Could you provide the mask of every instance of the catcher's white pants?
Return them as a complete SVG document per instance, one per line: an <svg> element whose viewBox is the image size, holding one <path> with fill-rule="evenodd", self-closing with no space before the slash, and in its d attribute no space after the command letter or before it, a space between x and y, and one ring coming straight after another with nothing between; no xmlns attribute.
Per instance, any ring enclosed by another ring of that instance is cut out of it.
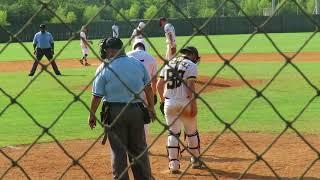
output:
<svg viewBox="0 0 320 180"><path fill-rule="evenodd" d="M176 45L173 45L167 44L166 59L169 61L173 58L174 54L171 49L172 47L176 47Z"/></svg>
<svg viewBox="0 0 320 180"><path fill-rule="evenodd" d="M183 125L184 129L184 132L188 135L192 135L196 133L197 131L197 122L196 117L192 117L189 115L190 113L191 106L189 105L184 110L184 108L188 103L191 100L187 99L167 99L165 100L164 111L167 125L170 125L169 130L168 141L167 141L169 160L171 161L172 160L179 159L179 149L177 148L169 148L172 147L179 147L179 143L177 135L181 132L181 128ZM187 146L192 148L193 147L197 147L199 146L199 142L198 137L197 135L193 136L187 136ZM193 156L198 157L200 152L199 153L199 149L190 149L189 147L189 150L192 154Z"/></svg>

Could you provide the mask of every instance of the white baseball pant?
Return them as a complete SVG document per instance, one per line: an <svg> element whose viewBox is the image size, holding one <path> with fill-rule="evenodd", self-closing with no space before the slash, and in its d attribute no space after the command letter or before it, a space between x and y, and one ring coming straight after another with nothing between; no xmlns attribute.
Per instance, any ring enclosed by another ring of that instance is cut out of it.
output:
<svg viewBox="0 0 320 180"><path fill-rule="evenodd" d="M167 125L169 125L169 132L167 144L169 160L171 161L175 160L179 161L179 143L178 139L180 135L182 125L184 127L184 131L186 135L188 149L192 154L193 156L198 157L200 153L200 146L199 142L200 142L199 136L197 130L197 122L196 117L189 116L191 107L190 105L184 109L190 100L188 99L165 99L164 111Z"/></svg>

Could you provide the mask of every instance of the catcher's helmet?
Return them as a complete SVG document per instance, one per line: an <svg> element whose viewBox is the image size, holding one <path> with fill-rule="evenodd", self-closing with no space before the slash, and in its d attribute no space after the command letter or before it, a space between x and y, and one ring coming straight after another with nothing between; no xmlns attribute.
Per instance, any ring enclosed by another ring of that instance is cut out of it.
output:
<svg viewBox="0 0 320 180"><path fill-rule="evenodd" d="M187 52L189 52L195 55L195 59L191 60L195 63L196 63L200 61L200 57L198 51L195 47L191 46L189 46L182 48L180 51L180 53L185 54Z"/></svg>

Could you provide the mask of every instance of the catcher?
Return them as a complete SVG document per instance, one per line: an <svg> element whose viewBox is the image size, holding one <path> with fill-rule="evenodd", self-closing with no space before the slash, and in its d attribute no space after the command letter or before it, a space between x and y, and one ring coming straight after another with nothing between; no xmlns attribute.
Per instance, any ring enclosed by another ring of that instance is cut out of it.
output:
<svg viewBox="0 0 320 180"><path fill-rule="evenodd" d="M160 109L165 116L166 122L169 127L169 133L167 142L167 146L169 161L169 172L175 174L180 173L180 165L179 158L180 150L179 139L181 132L181 125L183 125L187 142L188 149L192 154L191 160L192 164L192 168L201 168L202 164L199 159L200 149L200 140L197 128L197 122L196 118L197 112L197 103L193 92L195 91L195 80L197 76L197 64L200 59L196 48L191 46L184 48L180 51L181 55L173 59L164 67L160 73L160 78L157 83L157 89L161 100Z"/></svg>

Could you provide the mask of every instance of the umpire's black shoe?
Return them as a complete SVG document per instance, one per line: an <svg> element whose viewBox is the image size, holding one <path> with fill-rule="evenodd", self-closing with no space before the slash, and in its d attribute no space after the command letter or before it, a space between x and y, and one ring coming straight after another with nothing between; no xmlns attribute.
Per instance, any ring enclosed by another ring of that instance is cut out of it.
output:
<svg viewBox="0 0 320 180"><path fill-rule="evenodd" d="M54 74L58 75L62 75L61 72L57 72Z"/></svg>

